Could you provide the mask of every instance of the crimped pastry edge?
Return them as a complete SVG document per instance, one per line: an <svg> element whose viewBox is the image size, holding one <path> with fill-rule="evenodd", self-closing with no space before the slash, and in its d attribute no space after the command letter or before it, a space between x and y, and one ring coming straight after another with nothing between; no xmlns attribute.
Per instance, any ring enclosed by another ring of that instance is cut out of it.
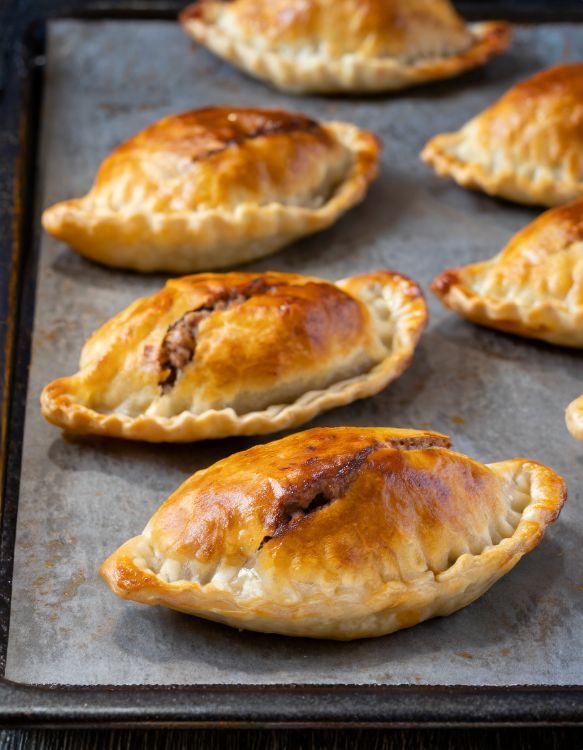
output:
<svg viewBox="0 0 583 750"><path fill-rule="evenodd" d="M150 542L142 535L130 539L102 564L100 572L115 593L120 597L151 605L160 604L204 618L221 622L240 628L294 636L348 640L385 635L437 616L445 616L473 602L516 565L522 557L539 543L547 526L556 520L567 497L565 481L544 464L521 458L486 465L496 472L509 474L517 484L522 480L529 483L530 501L524 509L513 534L486 548L479 554L464 553L449 567L436 575L430 571L412 582L390 582L376 595L361 606L358 612L351 608L349 617L344 605L336 611L336 617L327 616L325 603L320 601L312 616L298 615L295 604L285 609L279 604L270 609L270 602L260 601L254 606L243 606L222 588L189 581L167 582L151 571L139 567L134 560L142 556L140 547Z"/></svg>
<svg viewBox="0 0 583 750"><path fill-rule="evenodd" d="M296 59L275 53L253 48L246 44L232 39L212 25L205 23L196 11L209 0L200 0L186 7L179 17L186 32L217 55L249 73L289 93L367 92L397 90L435 80L453 77L487 62L492 57L505 51L511 40L511 25L503 21L490 21L467 24L476 42L466 51L449 57L429 58L413 64L405 64L393 59L382 58L372 59L356 55L346 55L339 61L317 56L306 59Z"/></svg>
<svg viewBox="0 0 583 750"><path fill-rule="evenodd" d="M569 404L566 410L565 415L566 424L569 431L573 437L579 440L583 440L583 394Z"/></svg>
<svg viewBox="0 0 583 750"><path fill-rule="evenodd" d="M380 141L371 133L348 123L331 121L320 124L353 153L354 161L345 178L337 187L328 201L318 208L292 206L274 202L267 204L244 203L232 211L224 209L175 212L169 215L106 211L85 206L86 197L58 203L46 209L42 217L43 226L48 233L67 243L80 255L112 267L127 268L144 272L163 271L175 273L185 273L224 268L253 261L273 253L299 238L329 227L344 213L363 199L370 184L377 176Z"/></svg>
<svg viewBox="0 0 583 750"><path fill-rule="evenodd" d="M407 277L392 271L380 271L375 273L360 275L336 282L338 286L362 301L370 311L372 322L382 330L383 320L376 320L374 307L377 302L392 316L396 309L390 354L367 373L337 382L325 389L307 392L290 404L271 406L264 410L239 415L231 408L220 410L210 410L199 415L187 412L172 417L142 416L134 418L118 413L107 414L99 413L74 401L75 381L82 373L58 379L44 387L41 396L41 407L43 415L48 421L71 433L99 435L152 442L186 442L239 435L267 434L303 424L322 412L378 393L401 374L410 365L416 345L427 322L428 315L425 300L419 286ZM369 303L362 298L368 287L376 291Z"/></svg>
<svg viewBox="0 0 583 750"><path fill-rule="evenodd" d="M504 171L490 171L480 162L465 162L455 156L452 147L466 137L463 127L459 132L437 134L427 143L420 155L421 159L433 168L439 176L451 178L462 187L478 191L482 191L489 195L526 205L538 205L550 208L564 204L583 195L583 183L556 179L550 171L544 172L539 169L530 170L537 174L535 181L526 171L508 168Z"/></svg>
<svg viewBox="0 0 583 750"><path fill-rule="evenodd" d="M576 348L583 348L583 308L579 307L574 311L549 301L530 306L522 305L511 299L499 299L480 295L465 283L463 279L464 271L470 270L476 263L468 266L446 270L437 275L431 283L430 288L445 306L475 323L506 332L530 338L534 338L554 344ZM495 259L479 265L494 263Z"/></svg>

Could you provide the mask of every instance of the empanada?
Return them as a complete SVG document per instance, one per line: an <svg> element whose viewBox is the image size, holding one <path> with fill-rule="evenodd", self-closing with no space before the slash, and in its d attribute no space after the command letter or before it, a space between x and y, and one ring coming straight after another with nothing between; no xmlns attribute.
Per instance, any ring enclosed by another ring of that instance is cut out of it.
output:
<svg viewBox="0 0 583 750"><path fill-rule="evenodd" d="M386 428L341 427L313 429L233 455L190 477L156 512L141 535L129 540L103 564L100 571L116 595L147 604L159 604L241 628L299 636L350 639L383 635L439 615L447 615L473 602L540 542L547 525L555 521L567 496L564 480L540 463L521 458L485 465L448 449L448 437L434 433Z"/></svg>
<svg viewBox="0 0 583 750"><path fill-rule="evenodd" d="M51 382L41 394L43 415L51 422L72 433L89 433L151 441L189 441L233 435L267 433L301 424L321 412L379 392L407 368L428 316L421 290L413 281L394 272L382 271L331 283L315 278L283 273L248 273L206 274L170 280L160 292L135 302L96 332L84 346L78 374Z"/></svg>
<svg viewBox="0 0 583 750"><path fill-rule="evenodd" d="M579 440L583 440L583 395L582 395L569 404L566 410L566 423L569 430L574 437Z"/></svg>
<svg viewBox="0 0 583 750"><path fill-rule="evenodd" d="M146 271L191 272L249 262L274 252L295 239L330 226L338 217L361 200L377 173L380 145L374 134L346 123L330 122L321 124L301 114L278 110L211 107L164 118L121 145L103 162L91 191L84 197L59 203L43 212L43 227L52 235L72 246L79 254L108 265Z"/></svg>
<svg viewBox="0 0 583 750"><path fill-rule="evenodd" d="M452 77L485 63L508 46L511 34L509 24L498 21L485 22L466 25L448 0L230 0L198 0L181 13L181 23L187 32L215 53L253 75L287 91L304 92L357 92L395 90L433 80Z"/></svg>
<svg viewBox="0 0 583 750"><path fill-rule="evenodd" d="M552 209L544 213L516 235L498 255L490 260L442 272L432 281L431 288L444 304L474 322L512 333L540 339L551 343L583 348L583 198L570 204Z"/></svg>
<svg viewBox="0 0 583 750"><path fill-rule="evenodd" d="M562 204L583 195L583 62L561 64L543 71L513 87L498 101L471 120L457 132L440 134L431 139L421 154L422 159L433 166L439 175L450 177L463 186L521 203L551 206Z"/></svg>

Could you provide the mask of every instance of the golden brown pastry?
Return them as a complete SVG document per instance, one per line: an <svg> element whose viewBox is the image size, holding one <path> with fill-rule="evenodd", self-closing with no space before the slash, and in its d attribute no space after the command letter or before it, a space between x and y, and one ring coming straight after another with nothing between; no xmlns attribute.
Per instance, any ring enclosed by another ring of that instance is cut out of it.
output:
<svg viewBox="0 0 583 750"><path fill-rule="evenodd" d="M439 175L453 178L460 185L521 203L551 206L562 204L583 195L583 61L552 67L515 86L494 104L471 120L457 132L440 134L431 139L421 154L423 160L434 167Z"/></svg>
<svg viewBox="0 0 583 750"><path fill-rule="evenodd" d="M521 458L485 465L450 450L448 438L435 433L385 428L342 427L310 430L233 455L190 477L156 512L141 535L128 541L101 565L101 573L116 595L147 604L159 604L241 628L299 636L350 639L383 635L439 615L447 615L473 602L540 542L547 525L555 521L567 496L564 480L540 463Z"/></svg>
<svg viewBox="0 0 583 750"><path fill-rule="evenodd" d="M490 260L442 272L433 280L431 288L444 304L474 322L515 334L536 338L552 343L575 347L583 347L583 198L570 204L547 211L517 234L499 254Z"/></svg>
<svg viewBox="0 0 583 750"><path fill-rule="evenodd" d="M187 32L215 53L251 74L285 90L299 92L361 92L399 89L437 79L448 78L485 63L494 55L503 52L509 44L511 34L509 23L495 21L466 25L448 0L230 0L199 0L182 12L180 21Z"/></svg>
<svg viewBox="0 0 583 750"><path fill-rule="evenodd" d="M121 145L103 162L91 191L84 197L59 203L43 212L43 227L52 235L72 246L80 254L108 265L146 271L190 272L248 262L269 254L300 237L330 226L338 217L361 200L377 173L380 144L373 134L346 123L330 122L321 124L301 114L278 110L211 107L164 118Z"/></svg>
<svg viewBox="0 0 583 750"><path fill-rule="evenodd" d="M158 293L135 302L92 335L82 351L79 373L51 382L40 396L44 417L71 433L91 433L139 440L177 442L246 434L268 433L301 424L321 412L379 392L408 367L427 318L426 305L418 285L395 272L383 271L345 279L335 284L315 278L283 273L249 273L205 274L172 280Z"/></svg>
<svg viewBox="0 0 583 750"><path fill-rule="evenodd" d="M571 434L578 440L583 440L583 395L582 395L569 404L566 410L566 424Z"/></svg>

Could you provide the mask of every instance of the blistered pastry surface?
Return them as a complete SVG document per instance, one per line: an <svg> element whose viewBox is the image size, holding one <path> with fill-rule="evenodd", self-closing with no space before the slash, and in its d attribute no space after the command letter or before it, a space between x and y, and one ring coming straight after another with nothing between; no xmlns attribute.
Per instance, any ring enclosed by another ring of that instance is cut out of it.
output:
<svg viewBox="0 0 583 750"><path fill-rule="evenodd" d="M146 604L161 604L249 630L344 640L385 635L437 615L446 615L473 602L539 543L548 525L556 520L566 498L566 484L553 470L524 458L485 466L450 449L445 435L402 430L344 427L308 430L232 456L190 477L153 515L142 534L123 545L104 562L100 571L117 595Z"/></svg>
<svg viewBox="0 0 583 750"><path fill-rule="evenodd" d="M453 178L461 185L521 203L552 207L566 203L583 195L583 62L563 62L539 72L511 88L497 101L478 113L457 132L437 134L424 148L422 156L439 174Z"/></svg>
<svg viewBox="0 0 583 750"><path fill-rule="evenodd" d="M359 129L348 123L320 123L300 113L280 109L229 107L205 107L163 117L116 147L101 163L92 187L84 196L58 202L43 212L41 219L45 230L84 256L110 266L146 271L192 272L234 266L268 255L300 237L325 228L363 198L371 181L376 177L380 143L371 132Z"/></svg>
<svg viewBox="0 0 583 750"><path fill-rule="evenodd" d="M290 92L316 92L331 93L340 91L357 93L399 89L425 82L451 77L486 63L490 58L504 51L510 42L511 26L503 20L466 24L448 0L312 0L283 0L271 1L236 0L230 4L209 0L197 0L182 12L180 19L185 31L218 55L252 75Z"/></svg>
<svg viewBox="0 0 583 750"><path fill-rule="evenodd" d="M493 258L463 267L443 271L433 280L431 288L444 304L473 321L509 332L557 344L579 348L583 346L583 198L571 203L546 211L514 236L508 244Z"/></svg>
<svg viewBox="0 0 583 750"><path fill-rule="evenodd" d="M380 271L347 278L336 283L293 274L200 274L169 281L160 292L136 301L93 334L83 349L77 374L50 382L41 392L41 408L46 419L71 434L93 434L159 442L184 442L244 434L259 435L302 424L322 412L377 393L402 374L410 364L427 321L427 305L417 283L395 272Z"/></svg>

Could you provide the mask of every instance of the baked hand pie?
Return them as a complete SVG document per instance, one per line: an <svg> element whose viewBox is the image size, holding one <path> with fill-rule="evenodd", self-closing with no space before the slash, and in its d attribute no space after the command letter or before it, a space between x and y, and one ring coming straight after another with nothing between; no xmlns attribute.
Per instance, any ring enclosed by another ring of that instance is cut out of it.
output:
<svg viewBox="0 0 583 750"><path fill-rule="evenodd" d="M281 110L210 107L164 118L118 147L103 163L87 196L56 204L45 211L42 218L44 229L83 255L107 265L145 271L189 272L230 266L264 257L298 238L330 226L342 214L361 200L377 173L380 145L374 134L346 123L330 122L320 124L305 115Z"/></svg>
<svg viewBox="0 0 583 750"><path fill-rule="evenodd" d="M434 433L403 429L342 427L312 429L232 455L191 476L154 514L142 534L129 540L104 562L100 571L116 595L147 604L159 604L240 628L298 636L350 639L383 635L436 616L447 615L473 602L540 542L547 525L556 519L567 495L564 480L544 465L522 458L485 465L449 449L448 437Z"/></svg>
<svg viewBox="0 0 583 750"><path fill-rule="evenodd" d="M464 187L475 189L519 203L552 206L562 204L583 195L583 62L561 64L543 71L511 88L502 98L471 120L457 132L440 134L431 139L421 154L422 159L432 166L439 175L451 178Z"/></svg>
<svg viewBox="0 0 583 750"><path fill-rule="evenodd" d="M500 253L493 259L442 272L432 282L431 289L446 306L477 323L519 335L541 339L550 343L583 348L583 198L570 204L548 210L516 235Z"/></svg>
<svg viewBox="0 0 583 750"><path fill-rule="evenodd" d="M491 57L504 51L510 42L510 25L499 21L465 24L448 0L230 0L199 0L184 10L179 18L186 32L215 53L247 72L284 90L295 92L367 92L399 89L437 79L449 78L486 63Z"/></svg>
<svg viewBox="0 0 583 750"><path fill-rule="evenodd" d="M583 440L583 394L568 405L566 412L566 423L569 430L572 435L579 440Z"/></svg>
<svg viewBox="0 0 583 750"><path fill-rule="evenodd" d="M42 411L47 420L72 433L87 433L158 442L192 441L210 438L267 433L299 425L323 411L379 392L407 368L427 319L426 303L418 286L408 278L386 270L331 283L316 278L280 273L250 273L204 274L170 280L160 292L137 301L97 331L84 346L78 374L59 379L46 386L41 397Z"/></svg>

